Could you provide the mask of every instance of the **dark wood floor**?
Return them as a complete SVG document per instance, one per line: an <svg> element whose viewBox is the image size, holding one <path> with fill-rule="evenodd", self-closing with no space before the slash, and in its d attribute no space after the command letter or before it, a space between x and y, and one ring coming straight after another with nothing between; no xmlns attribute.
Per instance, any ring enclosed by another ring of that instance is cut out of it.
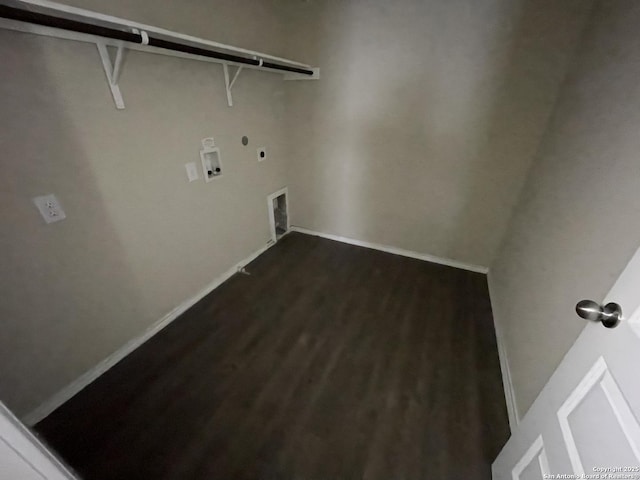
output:
<svg viewBox="0 0 640 480"><path fill-rule="evenodd" d="M343 479L490 479L490 464L509 435L486 276L292 232L247 267L250 276L237 274L42 422L35 428L85 480L246 479L338 480Z"/></svg>

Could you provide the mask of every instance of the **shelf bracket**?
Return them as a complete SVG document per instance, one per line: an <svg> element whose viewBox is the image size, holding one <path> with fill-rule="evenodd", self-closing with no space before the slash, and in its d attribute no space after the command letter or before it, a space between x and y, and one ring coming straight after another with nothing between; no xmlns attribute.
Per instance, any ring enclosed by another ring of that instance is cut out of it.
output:
<svg viewBox="0 0 640 480"><path fill-rule="evenodd" d="M232 89L239 75L243 68L242 66L238 66L233 77L230 82L229 68L227 64L224 62L223 67L228 106L231 107L233 106Z"/></svg>
<svg viewBox="0 0 640 480"><path fill-rule="evenodd" d="M118 83L124 56L124 52L125 48L122 44L117 47L115 60L112 62L108 49L105 43L97 42L96 45L101 58L105 74L117 109L124 109L125 107L123 98Z"/></svg>

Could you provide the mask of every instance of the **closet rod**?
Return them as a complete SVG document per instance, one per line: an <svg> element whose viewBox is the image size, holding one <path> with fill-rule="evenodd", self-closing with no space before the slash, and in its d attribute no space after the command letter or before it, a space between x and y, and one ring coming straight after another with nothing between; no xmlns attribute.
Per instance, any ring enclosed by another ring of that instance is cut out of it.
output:
<svg viewBox="0 0 640 480"><path fill-rule="evenodd" d="M83 22L12 7L0 5L0 16L7 19L36 24L44 26L72 31L140 44L196 55L242 64L307 75L312 76L314 72L308 69L278 64L260 58L254 59L198 47L153 37L145 32L119 30Z"/></svg>

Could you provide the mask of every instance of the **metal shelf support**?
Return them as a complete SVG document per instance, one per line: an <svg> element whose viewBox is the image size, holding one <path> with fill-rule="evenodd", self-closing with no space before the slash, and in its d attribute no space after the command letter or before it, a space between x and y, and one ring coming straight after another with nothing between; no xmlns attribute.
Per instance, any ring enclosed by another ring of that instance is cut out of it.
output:
<svg viewBox="0 0 640 480"><path fill-rule="evenodd" d="M125 48L123 44L117 47L115 61L112 63L110 54L106 44L97 41L96 45L102 62L103 67L116 108L120 110L125 108L124 102L118 83L123 61Z"/></svg>
<svg viewBox="0 0 640 480"><path fill-rule="evenodd" d="M239 75L243 68L242 66L238 66L233 77L230 82L229 67L225 62L223 68L228 107L233 107L232 89Z"/></svg>

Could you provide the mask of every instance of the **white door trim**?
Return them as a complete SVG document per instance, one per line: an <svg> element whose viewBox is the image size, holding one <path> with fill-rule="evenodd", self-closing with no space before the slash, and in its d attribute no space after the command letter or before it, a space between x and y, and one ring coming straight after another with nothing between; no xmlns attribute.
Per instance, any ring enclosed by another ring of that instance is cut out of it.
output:
<svg viewBox="0 0 640 480"><path fill-rule="evenodd" d="M501 331L494 317L494 328L500 365L501 373L509 424L511 432L515 430L520 422L520 418L517 407L510 369L508 362L508 358Z"/></svg>
<svg viewBox="0 0 640 480"><path fill-rule="evenodd" d="M512 433L514 432L520 422L520 416L517 406L514 388L508 360L508 355L504 341L502 329L498 323L495 313L492 311L493 321L501 372L506 405L510 429ZM491 283L488 278L488 287L492 310L494 304L491 289Z"/></svg>

